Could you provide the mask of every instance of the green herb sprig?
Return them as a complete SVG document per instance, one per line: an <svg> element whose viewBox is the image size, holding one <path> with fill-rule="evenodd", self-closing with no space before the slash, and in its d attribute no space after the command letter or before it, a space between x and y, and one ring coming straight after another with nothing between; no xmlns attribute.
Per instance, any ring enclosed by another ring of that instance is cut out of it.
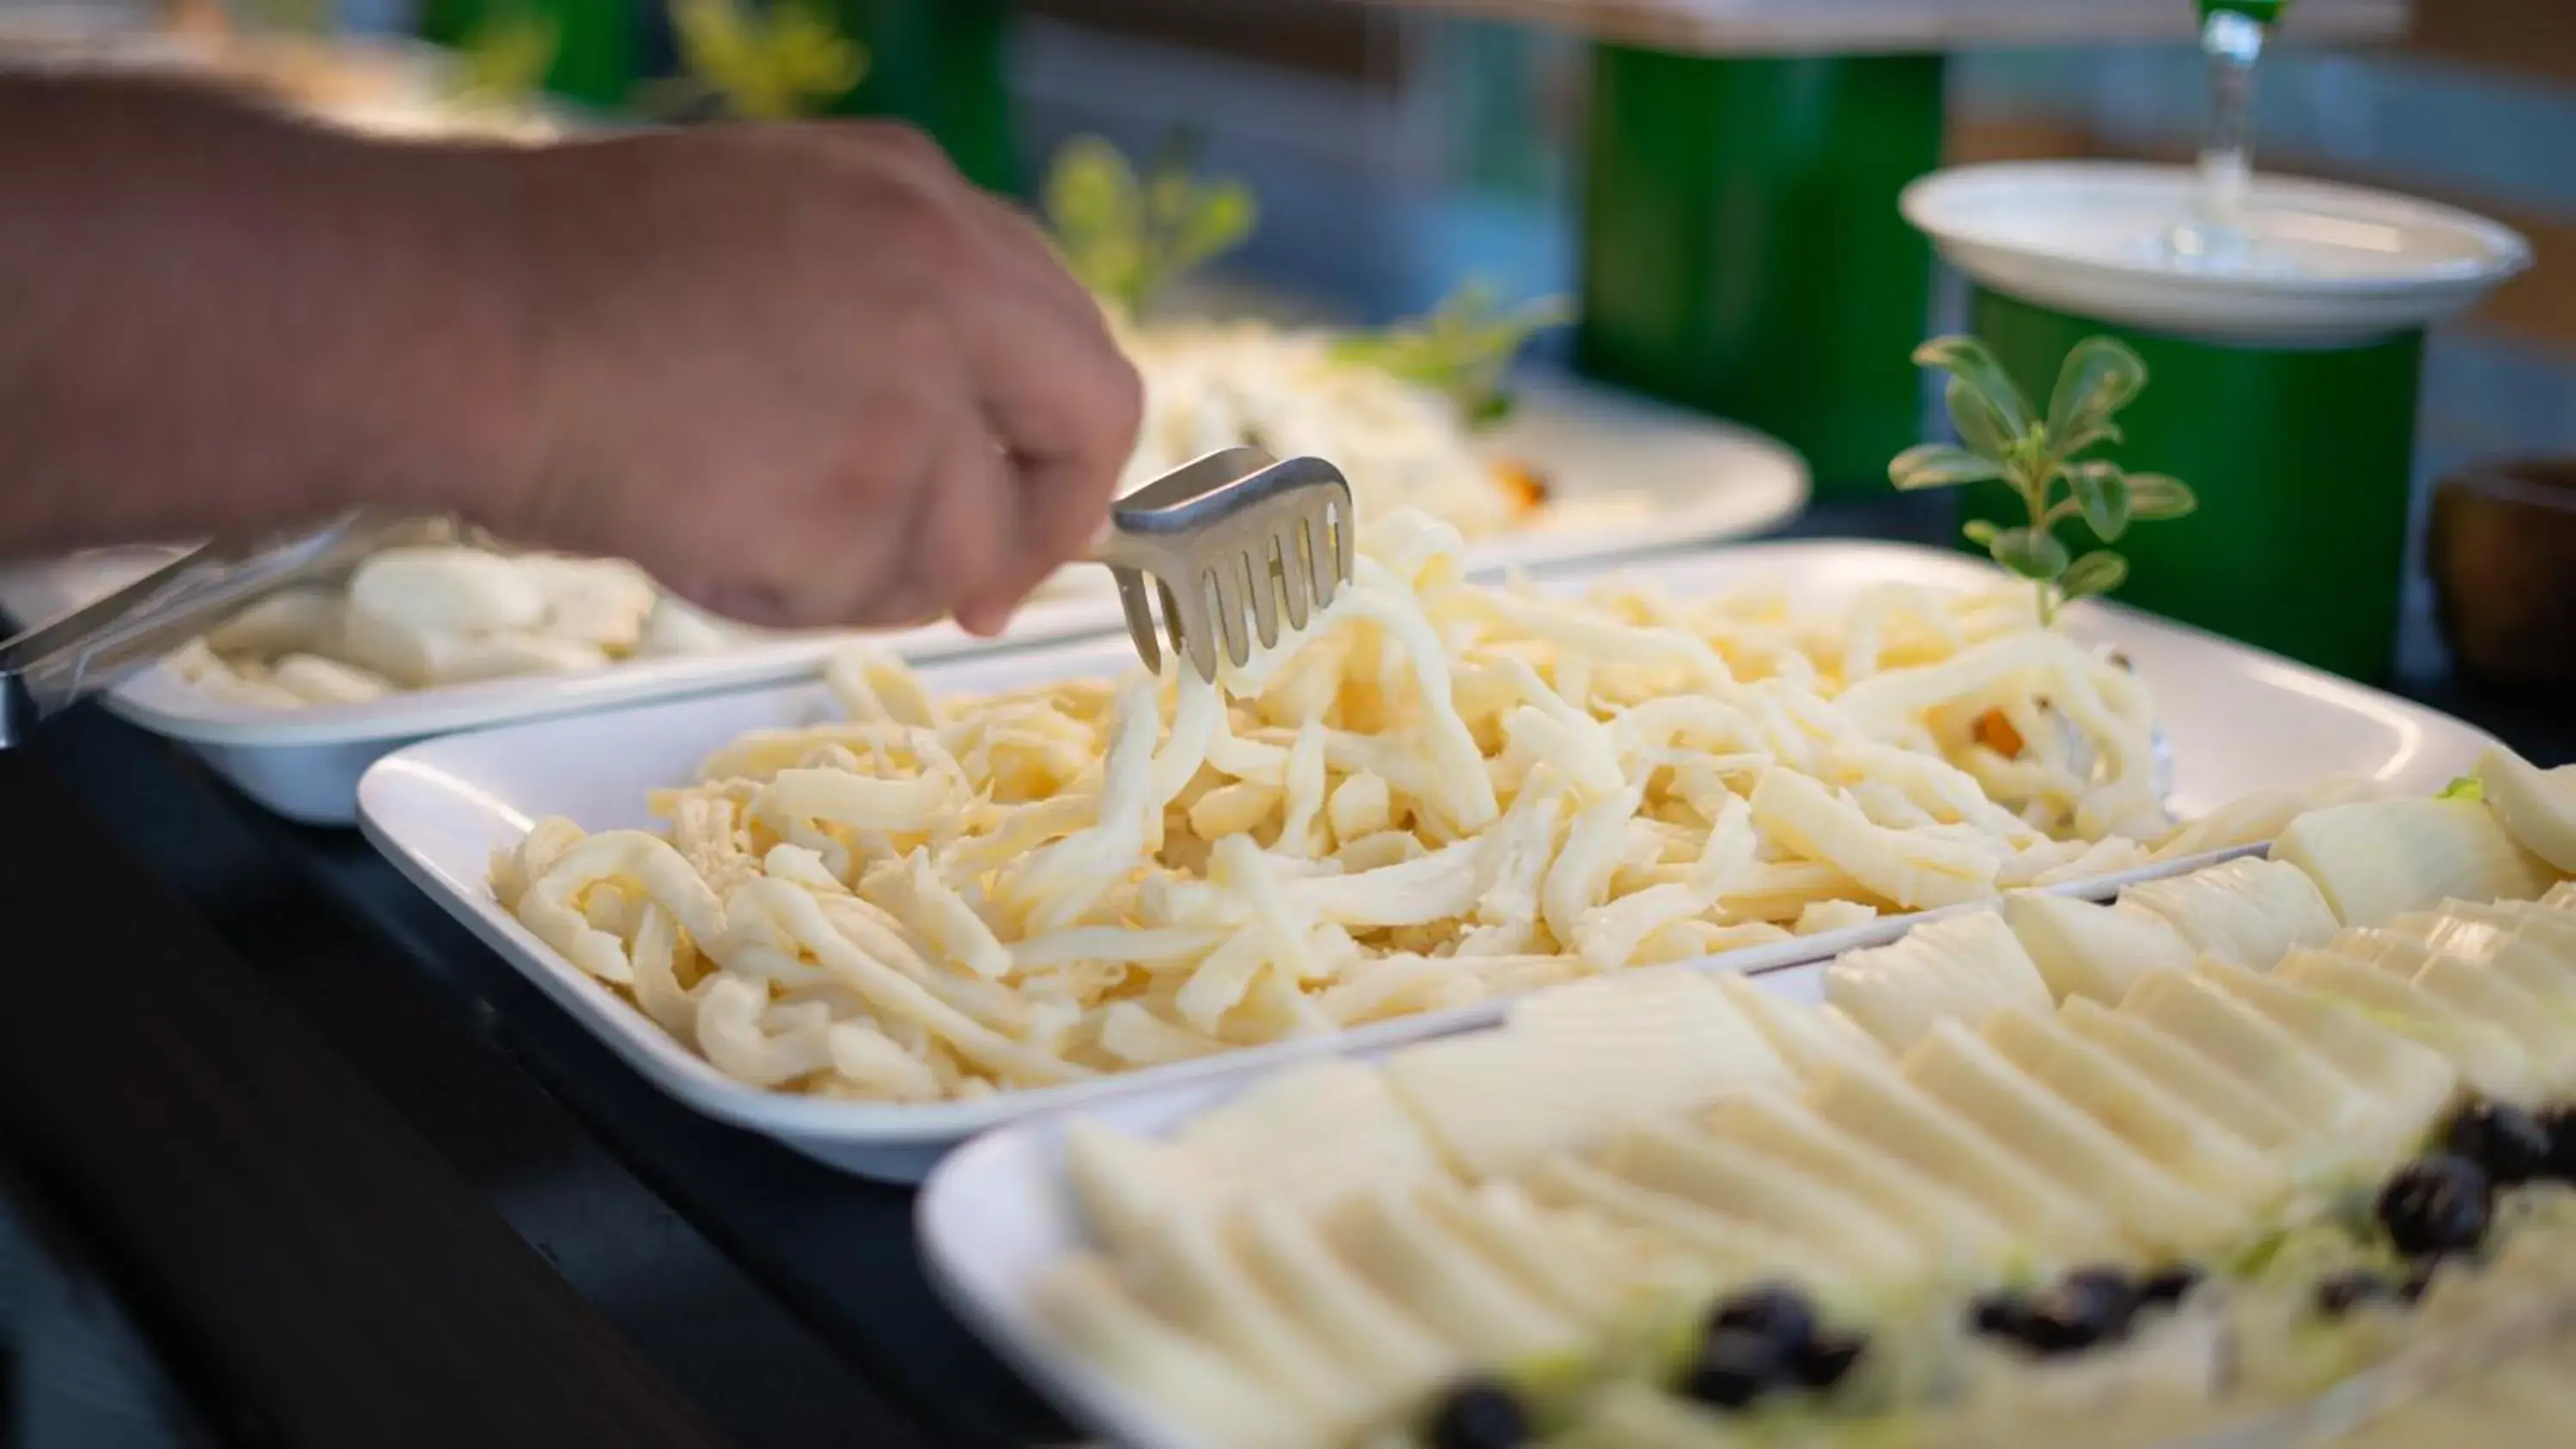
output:
<svg viewBox="0 0 2576 1449"><path fill-rule="evenodd" d="M671 0L670 12L677 44L688 78L732 117L749 120L786 120L817 113L854 90L868 69L866 51L840 31L817 0Z"/></svg>
<svg viewBox="0 0 2576 1449"><path fill-rule="evenodd" d="M1139 318L1181 276L1242 244L1257 226L1258 206L1250 189L1237 179L1197 177L1187 144L1168 146L1142 176L1112 144L1093 136L1070 140L1054 157L1042 188L1042 204L1059 249L1072 271L1097 295Z"/></svg>
<svg viewBox="0 0 2576 1449"><path fill-rule="evenodd" d="M2080 456L2098 445L2125 441L2114 418L2140 395L2148 381L2146 365L2131 349L2111 338L2095 337L2078 344L2066 358L2044 419L1985 347L1974 338L1954 336L1929 341L1914 354L1916 364L1949 374L1944 399L1961 443L1926 445L1907 450L1890 464L1891 482L1907 492L2001 479L2023 500L2029 525L2004 529L1981 519L1967 524L1964 532L2004 568L2035 583L2041 623L2050 624L2065 603L2115 590L2129 574L2127 559L2105 548L2075 556L2055 534L2056 524L2079 517L2103 544L2116 542L2134 523L2181 518L2195 510L2197 498L2185 484L2164 474L2128 473L2108 460Z"/></svg>
<svg viewBox="0 0 2576 1449"><path fill-rule="evenodd" d="M325 37L336 29L336 8L327 0L252 0L242 8L247 14L250 29L257 33L280 34L309 37ZM224 7L219 4L210 8L221 11Z"/></svg>
<svg viewBox="0 0 2576 1449"><path fill-rule="evenodd" d="M1352 334L1338 341L1332 352L1341 360L1379 367L1401 378L1448 395L1471 424L1495 423L1508 416L1512 401L1501 382L1512 360L1538 331L1568 323L1575 313L1568 298L1547 298L1505 308L1492 287L1472 281L1461 286L1423 318L1407 320L1379 330Z"/></svg>
<svg viewBox="0 0 2576 1449"><path fill-rule="evenodd" d="M559 53L563 31L558 17L542 12L532 0L515 0L494 6L458 46L459 63L453 86L456 99L467 104L506 110L523 105L540 93Z"/></svg>

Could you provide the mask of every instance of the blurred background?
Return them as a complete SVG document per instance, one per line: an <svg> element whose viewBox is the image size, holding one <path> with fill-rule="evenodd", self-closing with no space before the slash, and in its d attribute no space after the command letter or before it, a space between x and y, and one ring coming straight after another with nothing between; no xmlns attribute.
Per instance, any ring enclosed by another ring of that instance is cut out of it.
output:
<svg viewBox="0 0 2576 1449"><path fill-rule="evenodd" d="M1471 276L1514 298L1584 294L1581 250L1593 42L1600 15L1700 15L1720 26L1785 8L1752 0L1535 0L1362 3L1358 0L817 0L803 8L744 2L732 14L807 19L851 42L858 62L842 75L823 62L782 110L901 116L929 127L978 181L1027 197L1066 138L1097 133L1139 158L1183 142L1201 169L1242 177L1261 203L1258 230L1211 273L1232 301L1257 296L1266 310L1370 323L1426 309ZM2366 183L2469 208L2519 229L2534 242L2539 264L2431 342L2416 439L2418 487L2473 460L2576 452L2576 174L2561 159L2576 145L2576 29L2557 0L2308 0L2321 44L2294 24L2267 65L2259 101L2262 169ZM556 101L591 119L684 116L725 109L672 80L692 67L669 8L647 0L5 0L0 19L20 54L80 37L170 30L440 40L459 48L469 68L542 79ZM2146 15L2088 42L2052 18L2046 45L2016 44L2016 23L1996 21L1927 72L1946 93L1944 136L1918 155L1948 163L2051 157L2186 159L2194 149L2205 105L2189 0L2080 0L2102 12ZM1822 0L1809 15L1937 9L1948 0ZM1947 277L1935 284L1931 331L1950 330L1964 317L1964 286ZM2434 643L2417 597L2400 665L2421 668ZM1563 358L1578 344L1564 331L1543 335L1537 350ZM1769 418L1747 417L1811 451L1813 444ZM543 46L509 46L534 21Z"/></svg>

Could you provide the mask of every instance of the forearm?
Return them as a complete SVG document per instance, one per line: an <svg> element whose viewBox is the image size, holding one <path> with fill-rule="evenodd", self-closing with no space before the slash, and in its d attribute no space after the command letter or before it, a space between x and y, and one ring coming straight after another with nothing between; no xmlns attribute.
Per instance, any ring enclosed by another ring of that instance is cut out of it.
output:
<svg viewBox="0 0 2576 1449"><path fill-rule="evenodd" d="M531 467L537 328L528 303L541 289L526 277L511 230L517 167L495 154L462 149L377 146L307 128L204 93L118 81L0 79L0 439L8 440L7 479L0 483L0 557L106 541L164 538L311 518L361 500L403 509L472 511Z"/></svg>

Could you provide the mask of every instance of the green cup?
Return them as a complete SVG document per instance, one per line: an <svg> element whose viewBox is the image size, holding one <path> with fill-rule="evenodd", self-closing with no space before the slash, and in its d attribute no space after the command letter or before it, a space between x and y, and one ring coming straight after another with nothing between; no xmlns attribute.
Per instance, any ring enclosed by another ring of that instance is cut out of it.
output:
<svg viewBox="0 0 2576 1449"><path fill-rule="evenodd" d="M831 0L833 12L849 35L865 48L870 64L859 86L834 109L841 114L888 117L913 123L938 141L961 172L986 189L1017 196L1026 184L1014 138L1006 70L1007 41L1013 7L1009 0Z"/></svg>
<svg viewBox="0 0 2576 1449"><path fill-rule="evenodd" d="M2175 476L2196 490L2200 508L2187 518L2138 526L2113 545L2133 566L2118 599L2355 679L2382 679L2393 665L2405 561L2424 332L2415 330L2361 345L2299 351L2236 346L2158 335L2042 307L1980 287L1973 293L1972 329L2031 397L2048 398L2065 355L2087 336L2111 334L2134 348L2149 367L2150 386L2119 418L2128 440L2108 453L2126 469ZM1966 490L1965 515L2009 525L2028 522L2017 499L1999 484Z"/></svg>
<svg viewBox="0 0 2576 1449"><path fill-rule="evenodd" d="M1898 212L1898 193L1939 164L1943 125L1943 59L1938 56L1699 58L1603 44L1594 47L1577 365L1600 379L1766 430L1808 456L1819 497L1867 497L1884 489L1887 459L1918 439L1924 392L1907 358L1929 314L1932 249Z"/></svg>

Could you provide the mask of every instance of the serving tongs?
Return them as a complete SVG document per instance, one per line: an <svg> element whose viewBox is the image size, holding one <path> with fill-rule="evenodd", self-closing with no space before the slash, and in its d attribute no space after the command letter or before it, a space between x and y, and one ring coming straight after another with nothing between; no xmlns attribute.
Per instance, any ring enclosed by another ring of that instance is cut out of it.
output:
<svg viewBox="0 0 2576 1449"><path fill-rule="evenodd" d="M1161 636L1209 682L1217 677L1219 652L1239 668L1249 661L1255 636L1266 649L1279 641L1283 616L1290 629L1301 629L1353 577L1356 523L1349 481L1332 464L1311 456L1280 460L1261 449L1244 445L1207 454L1114 503L1109 530L1092 551L1092 561L1109 567L1116 581L1131 641L1149 670L1162 669Z"/></svg>
<svg viewBox="0 0 2576 1449"><path fill-rule="evenodd" d="M94 694L111 688L169 652L287 587L340 581L365 557L390 547L456 541L466 535L462 525L447 519L393 519L351 512L316 528L290 534L212 539L106 596L0 643L0 748L20 746L40 724Z"/></svg>
<svg viewBox="0 0 2576 1449"><path fill-rule="evenodd" d="M1329 605L1354 568L1354 517L1349 484L1334 466L1314 458L1279 459L1249 446L1209 454L1129 495L1113 506L1111 527L1092 553L1116 578L1131 638L1147 667L1160 670L1162 656L1147 578L1161 601L1161 634L1209 681L1216 677L1220 650L1239 667L1248 661L1255 635L1265 647L1277 643L1283 614L1291 628L1304 628L1313 610ZM365 557L393 547L486 540L453 519L391 519L359 511L299 533L211 540L90 604L0 643L0 749L20 745L40 724L94 694L111 688L190 640L285 588L341 582Z"/></svg>

